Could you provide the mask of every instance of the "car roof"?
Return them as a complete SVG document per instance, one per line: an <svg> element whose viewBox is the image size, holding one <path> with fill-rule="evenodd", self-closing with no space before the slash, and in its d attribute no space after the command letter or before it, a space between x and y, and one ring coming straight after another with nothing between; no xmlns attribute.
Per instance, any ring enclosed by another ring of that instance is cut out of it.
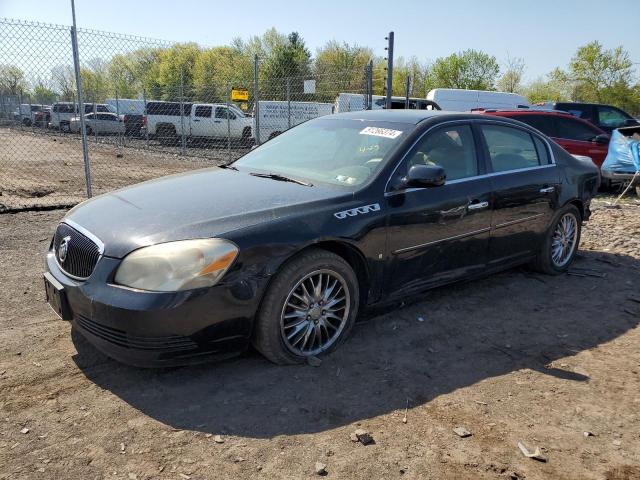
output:
<svg viewBox="0 0 640 480"><path fill-rule="evenodd" d="M491 110L479 111L475 113L499 116L507 116L530 115L543 115L558 116L574 118L579 118L573 115L568 112L557 110L542 110L530 109L525 110L520 109L516 110Z"/></svg>
<svg viewBox="0 0 640 480"><path fill-rule="evenodd" d="M428 119L448 117L452 119L463 119L467 118L471 119L478 118L475 114L458 112L431 110L403 110L405 109L391 110L382 109L380 110L365 110L340 113L320 118L345 119L361 120L417 124Z"/></svg>

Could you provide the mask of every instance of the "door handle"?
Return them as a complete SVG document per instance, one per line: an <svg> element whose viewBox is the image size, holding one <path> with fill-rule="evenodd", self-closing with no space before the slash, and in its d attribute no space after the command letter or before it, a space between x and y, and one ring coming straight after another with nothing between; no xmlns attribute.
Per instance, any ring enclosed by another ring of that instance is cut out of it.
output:
<svg viewBox="0 0 640 480"><path fill-rule="evenodd" d="M214 120L214 123L221 123L221 120Z"/></svg>
<svg viewBox="0 0 640 480"><path fill-rule="evenodd" d="M489 203L486 201L481 201L483 202L478 202L469 204L467 208L469 209L467 210L478 210L483 209L488 207Z"/></svg>
<svg viewBox="0 0 640 480"><path fill-rule="evenodd" d="M193 119L193 122L200 122L200 120L198 119Z"/></svg>
<svg viewBox="0 0 640 480"><path fill-rule="evenodd" d="M539 190L540 193L552 193L555 191L555 187L551 186L552 187L546 187Z"/></svg>

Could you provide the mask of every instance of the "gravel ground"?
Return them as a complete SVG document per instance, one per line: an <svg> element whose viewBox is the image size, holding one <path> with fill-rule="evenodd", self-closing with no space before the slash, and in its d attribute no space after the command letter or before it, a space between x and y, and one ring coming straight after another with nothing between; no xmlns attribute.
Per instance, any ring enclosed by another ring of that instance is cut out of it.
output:
<svg viewBox="0 0 640 480"><path fill-rule="evenodd" d="M0 126L0 211L24 208L62 206L71 206L85 199L86 187L81 141L77 134L64 134L51 130L10 128ZM160 176L228 162L230 158L236 158L246 152L246 148L239 148L235 145L229 150L225 142L190 142L186 151L187 155L182 157L180 146L163 146L153 140L147 145L145 139L125 137L122 149L117 144L119 139L113 135L89 139L89 146L93 193L98 194Z"/></svg>
<svg viewBox="0 0 640 480"><path fill-rule="evenodd" d="M228 362L185 368L146 370L123 366L97 352L54 315L44 302L41 277L45 252L54 228L64 211L0 214L0 479L142 479L315 478L324 465L329 478L368 479L589 479L628 480L640 478L640 293L640 203L631 198L618 208L608 208L606 199L596 202L592 219L585 227L574 274L552 277L515 269L477 281L440 288L392 308L369 313L355 328L348 342L316 368L308 366L277 367L252 352ZM526 458L517 446L519 441L532 452L538 447L546 462ZM367 445L350 438L357 429L365 429L374 441ZM452 430L461 426L472 434L463 439Z"/></svg>

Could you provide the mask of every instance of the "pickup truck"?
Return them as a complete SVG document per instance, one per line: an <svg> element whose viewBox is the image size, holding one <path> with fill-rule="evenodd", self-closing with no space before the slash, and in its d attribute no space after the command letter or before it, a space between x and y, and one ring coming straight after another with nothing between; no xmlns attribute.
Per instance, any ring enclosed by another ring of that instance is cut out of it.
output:
<svg viewBox="0 0 640 480"><path fill-rule="evenodd" d="M229 136L235 142L251 143L252 138L252 118L248 117L238 108L232 105L228 106L223 104L187 103L159 101L151 101L146 104L145 117L146 127L149 135L157 139L163 144L176 144L184 133L185 137L194 138L225 139Z"/></svg>

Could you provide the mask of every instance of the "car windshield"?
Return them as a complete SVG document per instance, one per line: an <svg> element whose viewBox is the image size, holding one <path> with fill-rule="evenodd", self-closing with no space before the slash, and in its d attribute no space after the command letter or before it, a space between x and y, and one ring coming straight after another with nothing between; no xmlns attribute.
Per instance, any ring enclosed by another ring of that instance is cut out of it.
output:
<svg viewBox="0 0 640 480"><path fill-rule="evenodd" d="M287 131L244 156L233 164L239 169L252 172L273 173L316 182L322 182L345 186L355 186L363 184L375 174L386 162L395 149L415 126L411 124L388 122L366 122L358 120L314 119Z"/></svg>

